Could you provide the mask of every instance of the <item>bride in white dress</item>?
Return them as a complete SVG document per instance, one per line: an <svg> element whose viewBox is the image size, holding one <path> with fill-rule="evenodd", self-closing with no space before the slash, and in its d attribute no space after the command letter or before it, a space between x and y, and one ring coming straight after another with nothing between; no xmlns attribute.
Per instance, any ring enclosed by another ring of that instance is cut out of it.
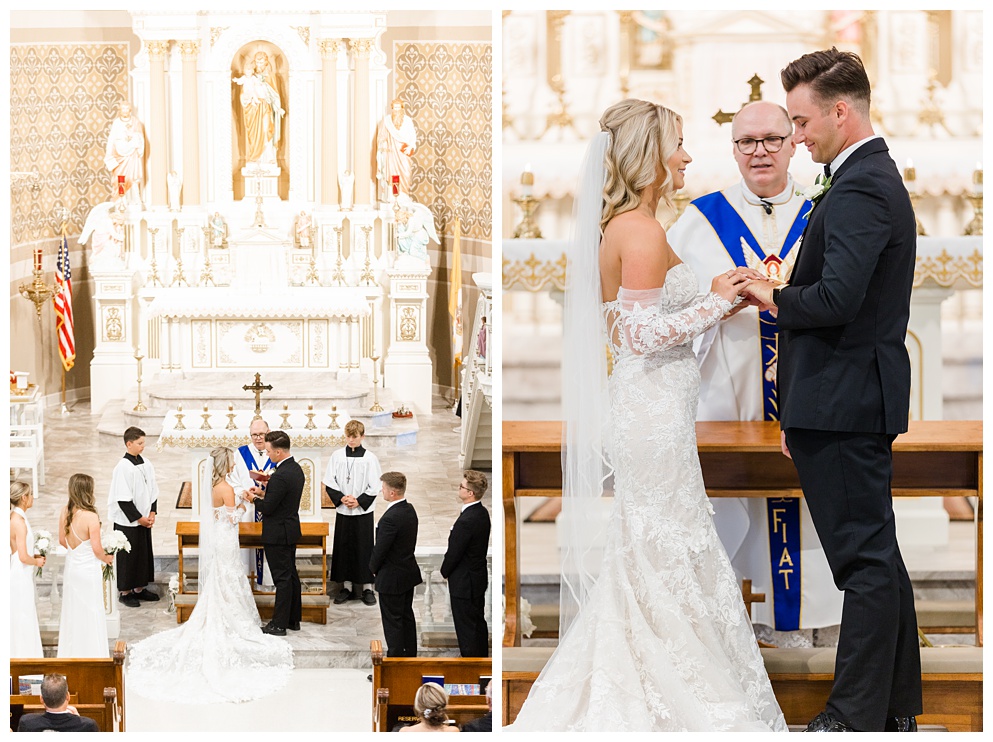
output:
<svg viewBox="0 0 993 742"><path fill-rule="evenodd" d="M740 293L753 276L741 271L716 276L709 294L697 297L695 277L673 252L655 215L657 204L683 186L683 169L692 160L682 149L682 120L666 108L643 101L626 100L608 109L588 154L574 210L577 234L569 256L565 319L564 404L567 419L564 466L564 539L562 599L565 622L559 646L534 685L511 731L788 731L772 691L731 565L716 535L696 449L695 425L700 377L691 346L692 339L731 313ZM612 511L605 526L590 516L611 472L614 478ZM614 366L608 380L604 345L610 348ZM592 547L602 542L602 556L597 557Z"/></svg>
<svg viewBox="0 0 993 742"><path fill-rule="evenodd" d="M238 525L245 506L235 504L235 492L224 478L234 467L234 453L230 448L220 447L213 450L201 481L199 545L199 589L196 606L187 622L173 629L159 633L135 644L128 653L126 675L127 689L147 698L193 704L249 701L275 692L286 684L293 668L292 650L287 640L261 633L262 623L252 595L238 541Z"/></svg>
<svg viewBox="0 0 993 742"><path fill-rule="evenodd" d="M10 486L10 656L18 658L42 658L43 654L37 615L34 578L36 570L45 564L45 556L33 556L34 534L25 512L32 507L34 498L30 485L16 480Z"/></svg>
<svg viewBox="0 0 993 742"><path fill-rule="evenodd" d="M105 552L101 544L100 523L94 500L94 481L91 476L77 473L71 476L68 484L69 502L60 515L59 526L59 543L68 549L63 574L63 595L57 656L61 658L105 658L110 656L103 588L102 565L113 563L113 556Z"/></svg>

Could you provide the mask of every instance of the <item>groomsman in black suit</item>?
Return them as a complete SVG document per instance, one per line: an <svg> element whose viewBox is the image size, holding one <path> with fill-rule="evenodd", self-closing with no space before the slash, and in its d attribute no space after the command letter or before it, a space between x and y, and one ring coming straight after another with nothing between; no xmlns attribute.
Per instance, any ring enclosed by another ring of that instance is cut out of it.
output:
<svg viewBox="0 0 993 742"><path fill-rule="evenodd" d="M810 196L814 202L789 285L778 289L756 282L750 289L761 303L777 308L779 332L778 378L784 453L792 458L836 584L845 594L833 688L824 711L809 723L807 731L916 731L916 717L922 710L920 657L912 586L897 543L891 493L892 440L909 427L910 365L905 343L916 254L915 218L909 196L884 140L874 134L870 121L870 84L859 56L833 49L804 55L787 66L781 74L797 145L806 145L814 161L825 165L826 184Z"/></svg>
<svg viewBox="0 0 993 742"><path fill-rule="evenodd" d="M263 514L262 543L276 590L272 620L261 630L267 634L285 636L287 629L296 631L300 629L301 613L301 585L296 567L296 545L301 536L299 508L306 476L290 453L290 438L283 430L266 432L265 447L269 458L275 465L275 469L267 483L264 498L260 488L254 486L246 492L246 497L254 502L257 510Z"/></svg>
<svg viewBox="0 0 993 742"><path fill-rule="evenodd" d="M415 510L405 498L406 476L398 472L387 472L381 476L383 500L389 503L377 526L375 544L369 567L375 578L375 586L379 594L379 604L389 657L417 657L417 637L416 622L412 606L415 587L423 582L414 555L417 540L418 520Z"/></svg>
<svg viewBox="0 0 993 742"><path fill-rule="evenodd" d="M479 471L466 470L459 488L459 498L462 503L461 513L450 532L447 549L441 568L441 573L448 583L453 616L461 657L488 657L488 633L484 608L488 577L486 555L491 526L489 513L480 502L488 487L487 477Z"/></svg>

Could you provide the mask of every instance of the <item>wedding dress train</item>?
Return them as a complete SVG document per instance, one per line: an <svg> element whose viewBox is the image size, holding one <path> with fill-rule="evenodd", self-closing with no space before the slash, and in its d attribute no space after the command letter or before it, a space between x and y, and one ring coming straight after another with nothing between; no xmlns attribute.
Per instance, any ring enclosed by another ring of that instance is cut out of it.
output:
<svg viewBox="0 0 993 742"><path fill-rule="evenodd" d="M602 305L615 366L609 381L610 418L605 439L615 478L614 499L598 579L581 610L533 687L511 731L788 731L774 696L730 562L716 534L700 468L696 444L695 426L700 374L689 341L719 320L731 306L717 294L696 297L696 278L684 263L670 269L663 287L646 291L620 290L617 300Z"/></svg>
<svg viewBox="0 0 993 742"><path fill-rule="evenodd" d="M199 592L194 610L186 623L138 642L129 652L126 673L127 689L147 698L193 704L248 701L274 693L286 684L293 668L292 650L287 640L261 633L261 622L250 588L238 542L239 511L222 505L213 509L212 553L206 560L202 554Z"/></svg>

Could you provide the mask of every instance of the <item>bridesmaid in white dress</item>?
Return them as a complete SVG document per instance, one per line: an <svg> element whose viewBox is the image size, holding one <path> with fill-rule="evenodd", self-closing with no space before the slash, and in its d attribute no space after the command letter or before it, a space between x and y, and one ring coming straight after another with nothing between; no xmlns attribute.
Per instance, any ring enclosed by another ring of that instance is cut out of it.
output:
<svg viewBox="0 0 993 742"><path fill-rule="evenodd" d="M104 552L100 537L100 523L94 502L94 479L86 474L73 474L69 481L69 503L59 516L59 542L68 549L63 576L63 599L57 657L64 658L110 657L103 594L101 564L112 564L113 556Z"/></svg>
<svg viewBox="0 0 993 742"><path fill-rule="evenodd" d="M36 608L34 578L36 568L42 567L46 561L44 556L33 556L34 535L25 512L32 507L34 498L30 485L16 480L10 486L10 548L10 656L18 658L42 658L43 654Z"/></svg>

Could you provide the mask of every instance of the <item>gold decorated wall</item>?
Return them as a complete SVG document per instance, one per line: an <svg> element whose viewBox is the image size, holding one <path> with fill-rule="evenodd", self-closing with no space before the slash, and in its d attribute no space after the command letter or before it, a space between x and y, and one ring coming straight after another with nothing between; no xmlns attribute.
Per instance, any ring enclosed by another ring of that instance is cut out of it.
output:
<svg viewBox="0 0 993 742"><path fill-rule="evenodd" d="M461 220L463 234L469 238L489 240L492 234L492 45L488 42L452 42L398 41L393 48L394 74L393 95L403 100L417 130L418 147L415 154L412 178L412 194L415 200L428 206L435 215L440 230L447 230L456 217Z"/></svg>
<svg viewBox="0 0 993 742"><path fill-rule="evenodd" d="M30 382L39 384L46 395L57 395L61 388L61 367L55 342L55 317L50 303L44 306L39 320L31 303L20 297L16 286L30 278L32 252L39 244L44 250L45 281L52 283L59 241L55 212L64 206L69 212L68 239L72 269L77 363L65 380L70 398L88 395L90 362L94 345L91 310L92 291L84 261L84 251L76 242L90 208L111 196L112 183L103 162L106 140L116 104L128 95L128 71L132 44L130 28L96 32L91 27L74 33L65 29L20 29L11 32L10 61L10 171L27 174L12 178L10 208L11 279L10 292L11 367L31 372Z"/></svg>

